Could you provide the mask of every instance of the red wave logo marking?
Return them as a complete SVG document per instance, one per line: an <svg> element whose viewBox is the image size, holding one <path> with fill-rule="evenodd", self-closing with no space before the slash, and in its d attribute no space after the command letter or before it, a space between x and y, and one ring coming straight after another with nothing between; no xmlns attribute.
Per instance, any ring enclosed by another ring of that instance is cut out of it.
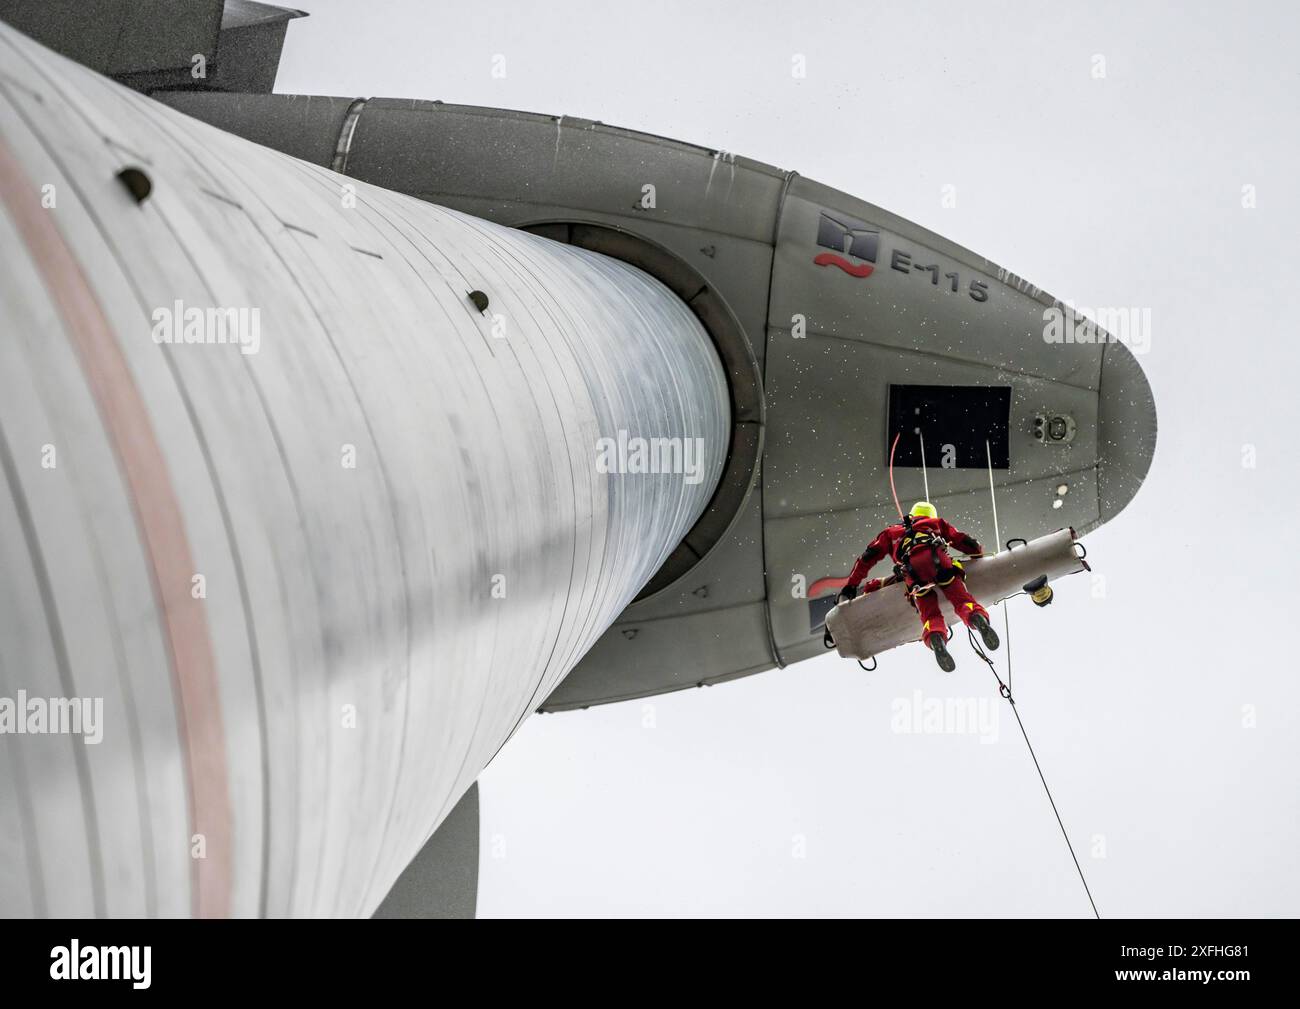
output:
<svg viewBox="0 0 1300 1009"><path fill-rule="evenodd" d="M865 263L861 264L854 264L834 253L826 252L817 255L814 260L814 265L825 266L836 266L852 276L862 278L870 276L874 270L874 265Z"/></svg>
<svg viewBox="0 0 1300 1009"><path fill-rule="evenodd" d="M808 598L815 598L833 591L837 592L848 583L848 577L824 577L814 582L807 592Z"/></svg>

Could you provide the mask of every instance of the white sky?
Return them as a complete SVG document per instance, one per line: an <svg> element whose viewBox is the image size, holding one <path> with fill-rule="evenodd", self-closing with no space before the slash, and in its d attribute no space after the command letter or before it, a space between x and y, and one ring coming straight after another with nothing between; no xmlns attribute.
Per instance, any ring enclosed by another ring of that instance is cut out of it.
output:
<svg viewBox="0 0 1300 1009"><path fill-rule="evenodd" d="M1156 395L1161 437L1148 483L1121 517L1086 539L1102 585L1077 577L1061 584L1051 609L1012 604L1016 697L1104 916L1260 916L1300 914L1300 664L1294 657L1297 458L1298 164L1300 14L1294 4L1093 3L1070 13L1037 3L809 5L752 0L717 3L469 3L300 0L313 16L290 25L277 91L424 98L587 117L753 156L864 198L952 238L1076 304L1151 307L1152 350L1141 359ZM908 735L891 731L891 705L919 688L928 696L995 697L989 672L957 641L958 674L945 680L920 647L889 652L874 675L829 656L724 686L529 720L482 777L481 915L708 915L1065 916L1091 913L1011 714L999 707L996 743L971 735ZM791 78L793 54L807 56L807 79ZM489 76L493 54L506 56L506 79ZM940 207L943 185L957 186L957 208ZM1257 208L1242 208L1242 186L1256 186ZM1105 79L1092 78L1094 53L1105 57ZM1242 466L1245 445L1255 446L1256 468Z"/></svg>

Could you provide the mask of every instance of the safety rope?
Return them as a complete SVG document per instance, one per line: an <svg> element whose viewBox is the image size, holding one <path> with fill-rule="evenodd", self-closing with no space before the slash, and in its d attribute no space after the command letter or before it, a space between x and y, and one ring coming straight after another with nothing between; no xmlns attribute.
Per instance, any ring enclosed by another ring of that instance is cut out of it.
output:
<svg viewBox="0 0 1300 1009"><path fill-rule="evenodd" d="M1092 909L1095 917L1101 919L1087 881L1046 779L1020 715L1010 688L1010 643L1008 630L1008 682L1004 683L999 675L993 662L977 641L971 628L967 626L968 637L975 652L989 667L999 685L999 692L1009 703L1043 786Z"/></svg>
<svg viewBox="0 0 1300 1009"><path fill-rule="evenodd" d="M1007 683L1008 691L1011 691L1012 672L1011 636L1009 629L1009 608L1006 600L1003 600L1002 607L1004 619L1004 637L1006 641L1007 659Z"/></svg>
<svg viewBox="0 0 1300 1009"><path fill-rule="evenodd" d="M996 498L993 475L993 470L991 460L991 447L990 443L986 438L986 457L988 465L988 471L995 537L995 543L997 546L997 552L1001 551L1001 543L996 504Z"/></svg>
<svg viewBox="0 0 1300 1009"><path fill-rule="evenodd" d="M920 445L921 465L923 476L925 499L928 503L931 500L928 485L928 472L926 464L924 441L923 433L918 427L917 432Z"/></svg>
<svg viewBox="0 0 1300 1009"><path fill-rule="evenodd" d="M894 459L896 447L901 436L901 430L896 435L891 447L889 462L889 474L891 490L895 504L901 520L903 514L896 490L894 479Z"/></svg>
<svg viewBox="0 0 1300 1009"><path fill-rule="evenodd" d="M998 674L995 665L976 639L969 625L966 629L973 650L988 666L998 684L1000 695L1008 701L1050 804L1095 917L1101 919L1086 878L1026 729L1011 691L1012 668L1011 659L1011 639L1009 625L1008 598L1002 601L1007 652L1008 673L1006 683ZM994 534L998 553L1001 549L990 443L986 439L986 457L993 514ZM894 460L896 447L901 436L899 431L891 446L889 464L890 485L895 504L901 519L903 514L897 493L894 478ZM923 436L918 429L926 497L929 501L928 478L926 471ZM1026 541L1013 539L1005 545L1010 550L1013 543ZM956 629L950 629L946 639L950 641ZM831 647L829 631L825 634L827 646ZM873 665L869 671L876 669L876 660L873 656ZM909 596L917 587L908 590ZM868 668L858 660L863 669Z"/></svg>

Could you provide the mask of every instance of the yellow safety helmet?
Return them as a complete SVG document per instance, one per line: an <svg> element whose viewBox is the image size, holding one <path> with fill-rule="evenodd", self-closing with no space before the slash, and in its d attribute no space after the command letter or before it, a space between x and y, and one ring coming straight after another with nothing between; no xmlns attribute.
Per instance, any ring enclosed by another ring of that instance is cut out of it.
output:
<svg viewBox="0 0 1300 1009"><path fill-rule="evenodd" d="M924 501L919 501L914 504L909 514L913 517L918 517L937 518L937 510L931 503Z"/></svg>

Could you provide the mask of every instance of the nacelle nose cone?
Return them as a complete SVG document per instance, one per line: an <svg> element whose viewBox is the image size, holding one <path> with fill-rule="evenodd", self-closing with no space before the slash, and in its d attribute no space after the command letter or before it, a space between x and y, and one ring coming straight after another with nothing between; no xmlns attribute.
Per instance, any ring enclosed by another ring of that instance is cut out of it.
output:
<svg viewBox="0 0 1300 1009"><path fill-rule="evenodd" d="M1113 342L1103 347L1098 402L1098 449L1097 472L1099 507L1098 525L1111 520L1135 497L1150 468L1156 446L1158 422L1153 392L1134 352L1123 343Z"/></svg>

